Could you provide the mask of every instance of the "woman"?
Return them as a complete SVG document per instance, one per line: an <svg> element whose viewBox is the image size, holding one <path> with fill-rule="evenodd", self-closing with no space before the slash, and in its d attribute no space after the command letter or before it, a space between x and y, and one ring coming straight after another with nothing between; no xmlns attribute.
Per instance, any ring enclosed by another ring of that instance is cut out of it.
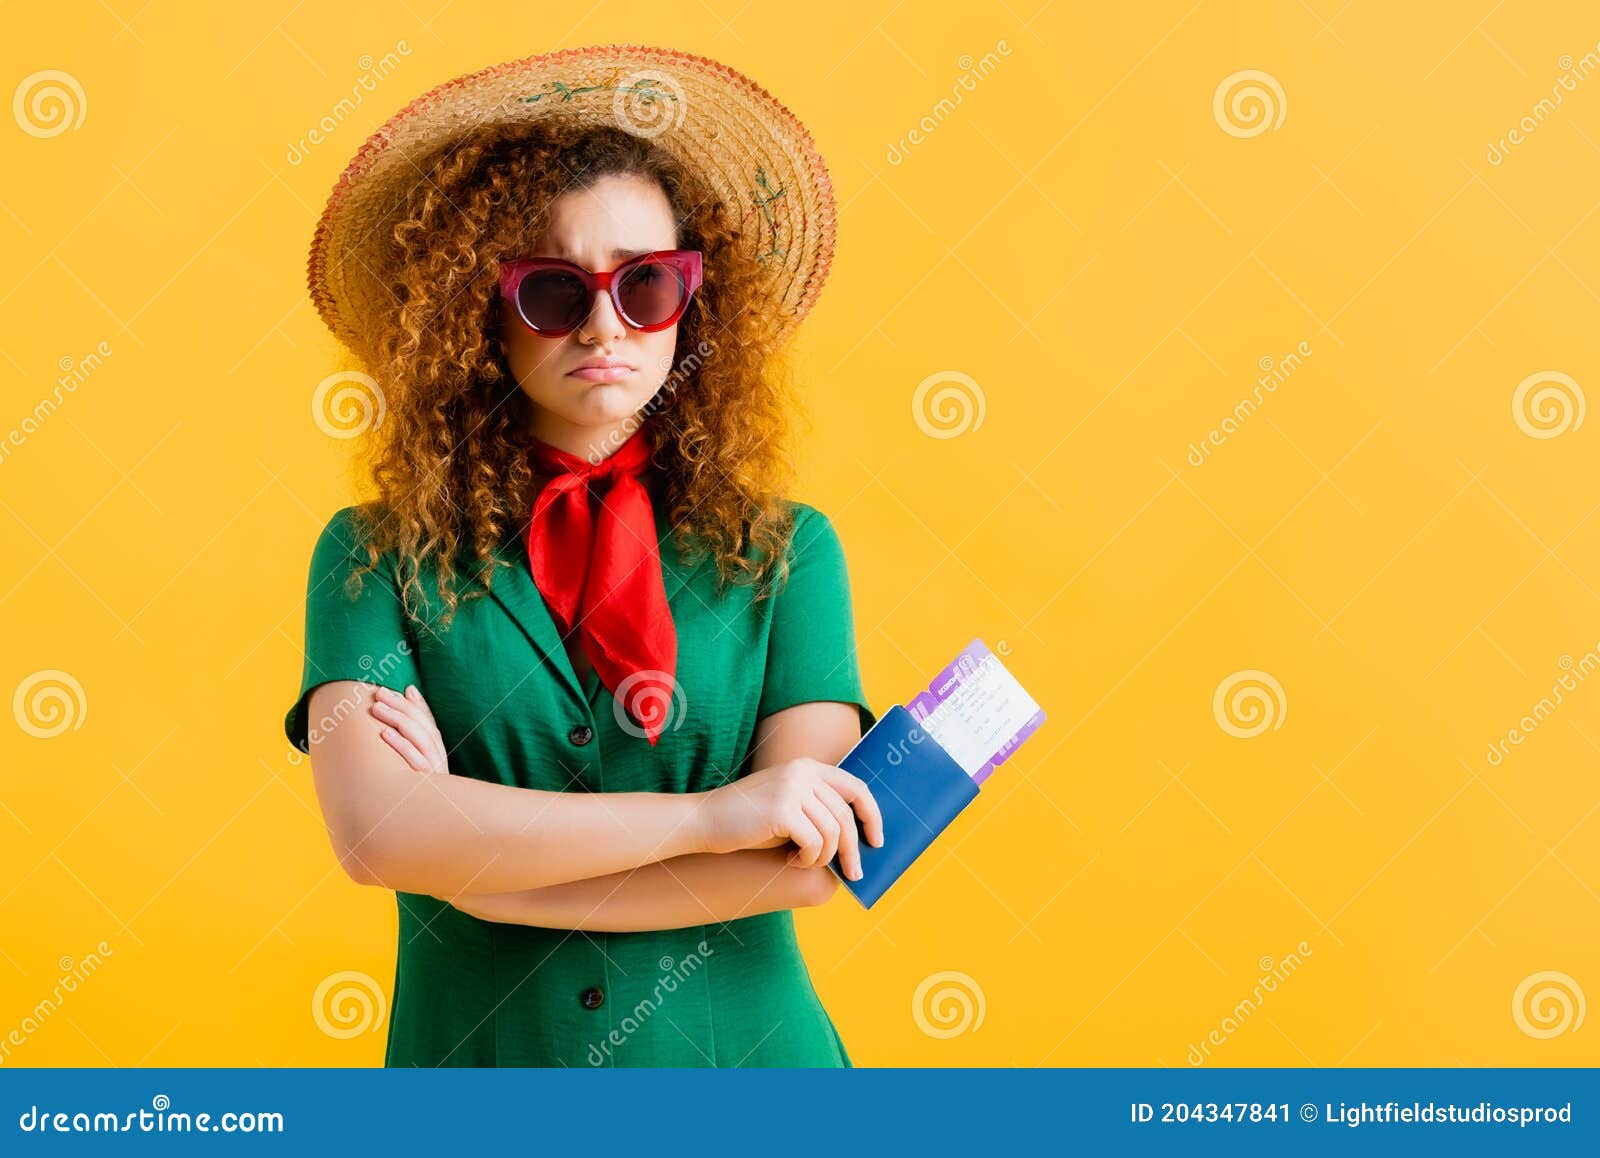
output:
<svg viewBox="0 0 1600 1158"><path fill-rule="evenodd" d="M622 45L539 56L461 78L412 103L369 141L336 186L313 243L310 289L321 314L369 368L381 409L371 470L378 499L337 512L315 543L308 585L305 671L285 731L310 761L334 851L352 879L396 890L400 933L386 1065L850 1066L850 1057L814 990L797 945L791 910L834 895L830 861L859 876L859 838L882 844L881 816L865 784L835 764L875 720L857 670L847 572L837 533L817 509L785 499L787 402L774 377L774 354L815 298L832 252L833 205L825 167L788 111L746 78L700 57Z"/></svg>

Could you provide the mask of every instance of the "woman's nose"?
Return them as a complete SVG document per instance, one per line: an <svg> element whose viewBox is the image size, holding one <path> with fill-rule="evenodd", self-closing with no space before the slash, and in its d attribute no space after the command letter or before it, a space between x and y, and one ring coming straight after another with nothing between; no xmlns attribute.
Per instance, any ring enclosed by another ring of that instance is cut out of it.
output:
<svg viewBox="0 0 1600 1158"><path fill-rule="evenodd" d="M625 327L616 310L609 293L603 290L597 290L591 310L579 329L580 337L592 338L599 341L620 341L625 335Z"/></svg>

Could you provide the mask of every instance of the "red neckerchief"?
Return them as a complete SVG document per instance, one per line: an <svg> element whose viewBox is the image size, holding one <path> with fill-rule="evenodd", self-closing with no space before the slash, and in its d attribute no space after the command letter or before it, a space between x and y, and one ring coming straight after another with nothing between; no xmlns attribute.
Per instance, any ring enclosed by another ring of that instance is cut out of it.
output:
<svg viewBox="0 0 1600 1158"><path fill-rule="evenodd" d="M532 461L539 473L553 476L536 497L529 527L528 546L531 570L564 639L576 632L599 678L640 726L653 747L668 718L674 698L677 636L665 594L652 499L640 477L651 463L651 448L642 427L610 456L594 464L535 438L532 444ZM590 493L599 496L598 513L591 508Z"/></svg>

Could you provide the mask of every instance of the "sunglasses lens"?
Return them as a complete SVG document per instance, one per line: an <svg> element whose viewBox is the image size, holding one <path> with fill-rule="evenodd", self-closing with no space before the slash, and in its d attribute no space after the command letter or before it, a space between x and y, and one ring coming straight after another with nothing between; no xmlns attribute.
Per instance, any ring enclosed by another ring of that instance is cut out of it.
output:
<svg viewBox="0 0 1600 1158"><path fill-rule="evenodd" d="M536 330L550 332L569 330L578 325L585 315L588 295L583 281L570 271L545 269L532 271L522 279L518 292L518 305L525 319Z"/></svg>
<svg viewBox="0 0 1600 1158"><path fill-rule="evenodd" d="M680 272L672 265L651 261L631 267L621 278L617 288L617 295L625 317L636 326L659 325L669 320L679 311L685 300L685 286Z"/></svg>

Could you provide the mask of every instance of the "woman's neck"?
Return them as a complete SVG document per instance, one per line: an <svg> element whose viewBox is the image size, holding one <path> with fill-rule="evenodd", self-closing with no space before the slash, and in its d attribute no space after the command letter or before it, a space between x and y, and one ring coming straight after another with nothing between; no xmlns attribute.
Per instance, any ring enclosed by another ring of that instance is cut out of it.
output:
<svg viewBox="0 0 1600 1158"><path fill-rule="evenodd" d="M635 436L645 437L635 415L612 424L600 426L580 426L563 422L537 423L530 427L531 438L589 463L596 464L608 458Z"/></svg>

